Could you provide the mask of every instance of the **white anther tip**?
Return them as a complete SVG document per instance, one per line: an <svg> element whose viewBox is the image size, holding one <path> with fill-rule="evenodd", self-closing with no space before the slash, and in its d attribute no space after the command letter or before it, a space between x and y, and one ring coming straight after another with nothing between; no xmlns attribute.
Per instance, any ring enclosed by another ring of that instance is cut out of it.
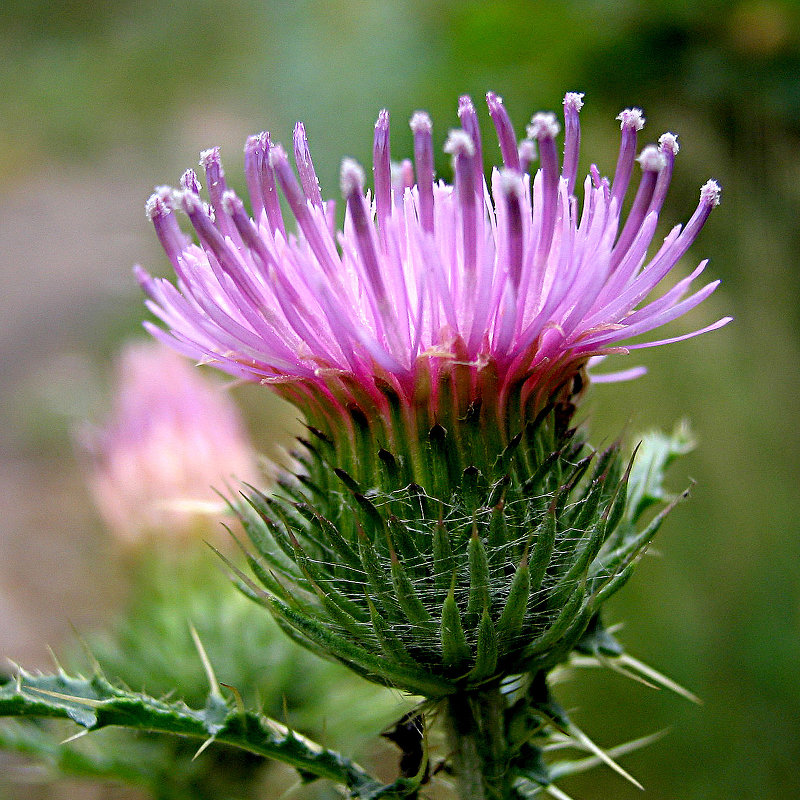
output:
<svg viewBox="0 0 800 800"><path fill-rule="evenodd" d="M340 174L340 183L341 191L344 197L348 197L354 193L361 193L363 189L365 173L363 169L358 162L350 158L344 158L341 165Z"/></svg>
<svg viewBox="0 0 800 800"><path fill-rule="evenodd" d="M531 122L526 128L527 134L529 138L534 139L555 138L560 131L560 126L554 113L550 112L538 112L531 117Z"/></svg>
<svg viewBox="0 0 800 800"><path fill-rule="evenodd" d="M173 191L171 187L165 186L156 186L154 191L145 203L145 213L148 219L152 221L157 217L164 217L171 213L173 209L172 196Z"/></svg>
<svg viewBox="0 0 800 800"><path fill-rule="evenodd" d="M677 134L666 132L659 137L659 146L662 152L671 151L673 155L677 155L680 149Z"/></svg>
<svg viewBox="0 0 800 800"><path fill-rule="evenodd" d="M411 129L413 133L424 132L429 134L432 130L432 122L428 113L423 111L417 111L412 116L409 123Z"/></svg>
<svg viewBox="0 0 800 800"><path fill-rule="evenodd" d="M187 212L190 208L194 208L198 206L200 202L197 197L193 192L182 189L176 189L172 191L171 200L173 207L182 209Z"/></svg>
<svg viewBox="0 0 800 800"><path fill-rule="evenodd" d="M714 207L720 204L721 188L717 182L713 180L708 180L701 188L701 201L713 207Z"/></svg>
<svg viewBox="0 0 800 800"><path fill-rule="evenodd" d="M471 136L465 131L461 129L452 129L449 133L444 146L444 152L454 156L463 155L470 157L475 154L475 147Z"/></svg>
<svg viewBox="0 0 800 800"><path fill-rule="evenodd" d="M646 171L658 172L665 166L666 162L664 154L654 145L647 145L641 152L637 159L642 169Z"/></svg>
<svg viewBox="0 0 800 800"><path fill-rule="evenodd" d="M194 170L192 169L187 169L183 174L180 181L181 187L187 191L197 194L201 191L201 185Z"/></svg>
<svg viewBox="0 0 800 800"><path fill-rule="evenodd" d="M567 92L564 97L563 104L565 110L570 109L579 112L584 104L583 97L584 99L584 93L580 92Z"/></svg>
<svg viewBox="0 0 800 800"><path fill-rule="evenodd" d="M375 128L388 129L390 121L390 117L388 109L382 109L379 113L375 124Z"/></svg>
<svg viewBox="0 0 800 800"><path fill-rule="evenodd" d="M157 195L153 194L147 200L145 204L145 214L148 220L152 222L154 218L164 215L163 203Z"/></svg>
<svg viewBox="0 0 800 800"><path fill-rule="evenodd" d="M282 145L278 144L274 144L269 147L269 164L274 167L277 163L286 162L288 159L286 152Z"/></svg>
<svg viewBox="0 0 800 800"><path fill-rule="evenodd" d="M538 152L536 141L532 139L524 139L519 143L518 150L519 156L521 160L525 160L529 163L537 158Z"/></svg>
<svg viewBox="0 0 800 800"><path fill-rule="evenodd" d="M200 154L199 166L200 166L207 170L210 166L215 165L221 169L220 147L216 146L203 151Z"/></svg>
<svg viewBox="0 0 800 800"><path fill-rule="evenodd" d="M641 109L637 108L628 108L620 112L616 119L620 121L620 127L622 131L627 127L639 132L643 127L646 121Z"/></svg>
<svg viewBox="0 0 800 800"><path fill-rule="evenodd" d="M459 97L458 105L459 109L459 115L464 111L474 111L474 105L472 100L469 95L463 95Z"/></svg>
<svg viewBox="0 0 800 800"><path fill-rule="evenodd" d="M237 211L243 208L243 203L232 190L227 190L222 193L221 201L223 209L227 214L232 215Z"/></svg>
<svg viewBox="0 0 800 800"><path fill-rule="evenodd" d="M519 197L523 189L523 180L521 174L515 170L509 169L502 169L499 174L500 176L500 187L503 193L508 197L513 195Z"/></svg>

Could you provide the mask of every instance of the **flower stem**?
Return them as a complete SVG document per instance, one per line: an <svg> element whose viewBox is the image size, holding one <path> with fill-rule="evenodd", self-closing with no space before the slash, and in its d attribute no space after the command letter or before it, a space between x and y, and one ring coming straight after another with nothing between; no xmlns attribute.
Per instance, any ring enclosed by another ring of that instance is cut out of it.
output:
<svg viewBox="0 0 800 800"><path fill-rule="evenodd" d="M506 800L510 795L510 785L507 765L507 749L503 715L505 704L498 686L476 692L460 693L448 697L445 711L447 732L459 794L460 800Z"/></svg>

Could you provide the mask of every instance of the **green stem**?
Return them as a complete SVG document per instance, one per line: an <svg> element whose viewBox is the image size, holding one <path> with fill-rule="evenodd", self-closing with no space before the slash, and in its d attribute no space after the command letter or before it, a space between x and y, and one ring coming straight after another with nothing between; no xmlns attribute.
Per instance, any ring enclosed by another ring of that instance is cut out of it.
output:
<svg viewBox="0 0 800 800"><path fill-rule="evenodd" d="M507 800L510 796L507 751L504 726L504 715L505 701L497 686L476 692L454 694L446 700L446 727L460 800Z"/></svg>

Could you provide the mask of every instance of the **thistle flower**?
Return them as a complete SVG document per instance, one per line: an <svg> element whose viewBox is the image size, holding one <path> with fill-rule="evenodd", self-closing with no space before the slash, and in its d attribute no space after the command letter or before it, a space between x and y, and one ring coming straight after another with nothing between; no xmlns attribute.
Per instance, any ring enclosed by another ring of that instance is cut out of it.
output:
<svg viewBox="0 0 800 800"><path fill-rule="evenodd" d="M595 357L678 341L724 326L729 317L679 336L628 343L689 312L716 289L716 280L689 294L691 283L705 270L706 260L662 296L645 302L687 251L719 199L720 189L713 180L703 185L698 206L686 226L676 225L648 259L678 149L676 135L667 133L636 155L638 134L645 121L639 108L620 113L621 145L613 178L609 182L593 164L583 186L582 206L576 196L582 94L568 93L564 100L564 157L559 165L556 139L561 127L553 113L535 113L520 146L500 98L490 92L487 99L503 159L484 184L483 144L474 106L467 96L458 103L462 129L451 131L444 148L453 157L454 186L434 181L432 122L423 111L413 115L414 160L393 169L390 158L388 111L381 111L374 131L373 194L365 194L363 170L349 158L342 163L341 187L346 206L343 231L335 233L335 202L323 201L302 123L294 131L294 152L299 182L283 149L266 132L250 138L245 148L245 171L254 217L226 184L217 147L202 154L211 204L201 201L197 176L188 170L177 192L161 186L147 202L147 212L179 278L177 288L136 268L153 312L167 325L166 332L148 323L148 330L181 352L242 378L268 383L300 406L370 404L387 411L386 388L410 409L429 408L432 419L447 414L441 384L459 374L452 389L460 410L485 397L489 383L503 420L513 393L519 393L534 415ZM627 218L621 212L637 159L642 176ZM174 211L187 213L200 242L192 245L180 230ZM277 197L280 188L297 223L296 233L284 221ZM525 171L538 152L539 167L532 179Z"/></svg>
<svg viewBox="0 0 800 800"><path fill-rule="evenodd" d="M559 165L556 115L536 113L520 146L500 97L486 96L504 162L484 184L483 147L475 108L465 96L458 105L462 128L449 134L444 149L453 157L454 186L434 182L432 122L423 111L413 115L414 161L391 167L388 112L380 112L374 136L374 197L364 192L364 171L349 158L341 166L341 187L346 205L343 230L335 234L335 204L323 201L302 124L294 132L297 179L284 150L265 133L247 140L245 170L254 216L226 185L217 148L201 154L211 204L201 201L197 176L189 170L177 192L161 186L147 202L147 212L178 276L178 287L136 270L153 310L169 330L147 324L152 333L181 352L240 377L268 384L304 411L310 435L300 441L295 472L283 477L279 497L250 490L240 516L256 552L246 554L261 587L240 572L240 588L271 611L289 634L311 649L333 656L370 679L434 698L495 687L508 675L543 676L575 648L615 647L597 618L602 602L624 584L663 517L641 530L624 513L629 472L617 444L600 455L590 450L570 423L591 359L688 338L724 325L729 318L675 337L624 344L685 314L714 291L717 281L689 294L706 261L658 298L641 304L677 265L720 198L713 180L702 186L699 204L686 226L676 226L647 259L679 147L672 133L638 154L642 176L628 215L620 214L635 165L642 111L628 108L620 114L621 144L614 177L607 181L593 165L583 187L582 207L576 196L582 94L568 93L564 99L565 156ZM200 241L192 245L177 225L175 210L186 212ZM298 225L296 234L285 223L278 200L279 187ZM533 179L522 171L538 156L539 166Z"/></svg>
<svg viewBox="0 0 800 800"><path fill-rule="evenodd" d="M84 427L79 433L79 443L88 463L87 483L103 521L120 540L131 544L146 536L182 537L201 531L206 535L217 531L219 517L226 507L214 489L235 479L255 480L258 474L255 455L245 433L238 411L220 387L201 375L174 352L155 342L128 344L119 357L112 413L103 427Z"/></svg>

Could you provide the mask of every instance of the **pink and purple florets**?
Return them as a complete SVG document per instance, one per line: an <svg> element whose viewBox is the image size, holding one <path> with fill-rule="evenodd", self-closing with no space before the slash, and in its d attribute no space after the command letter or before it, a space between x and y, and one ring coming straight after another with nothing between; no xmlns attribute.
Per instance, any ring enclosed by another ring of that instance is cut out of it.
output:
<svg viewBox="0 0 800 800"><path fill-rule="evenodd" d="M483 147L476 110L468 96L459 100L460 129L450 132L444 148L453 158L454 186L434 180L432 122L423 111L411 117L415 160L391 163L388 112L380 112L374 131L373 193L365 191L364 171L352 160L342 162L341 187L346 205L343 230L337 232L335 202L323 200L303 126L298 122L294 136L295 173L283 148L264 133L249 138L245 148L245 172L253 215L227 186L217 148L202 153L209 203L200 199L197 175L188 170L178 191L160 186L148 201L147 212L178 276L177 286L136 269L152 310L168 330L146 324L153 334L181 352L241 378L268 383L289 397L385 400L387 385L407 405L435 404L441 376L458 368L463 403L480 399L486 369L492 373L493 395L501 399L515 387L540 407L595 357L678 341L723 326L730 317L680 336L624 344L687 313L715 290L717 280L690 294L690 285L704 269L706 261L658 298L644 302L683 257L719 200L720 188L711 180L702 187L699 204L686 226L675 225L655 252L649 254L678 149L676 136L669 132L637 154L637 136L645 121L639 109L625 109L619 116L622 134L615 174L609 182L592 164L579 201L576 195L582 94L568 93L564 99L564 156L560 160L556 140L562 128L554 113L535 114L520 144L500 97L489 92L487 102L503 161L484 179ZM642 175L626 219L620 212L638 159ZM176 209L188 215L200 242L194 245L178 226ZM286 225L278 197L280 190L297 224ZM536 158L539 166L531 177L526 170Z"/></svg>

